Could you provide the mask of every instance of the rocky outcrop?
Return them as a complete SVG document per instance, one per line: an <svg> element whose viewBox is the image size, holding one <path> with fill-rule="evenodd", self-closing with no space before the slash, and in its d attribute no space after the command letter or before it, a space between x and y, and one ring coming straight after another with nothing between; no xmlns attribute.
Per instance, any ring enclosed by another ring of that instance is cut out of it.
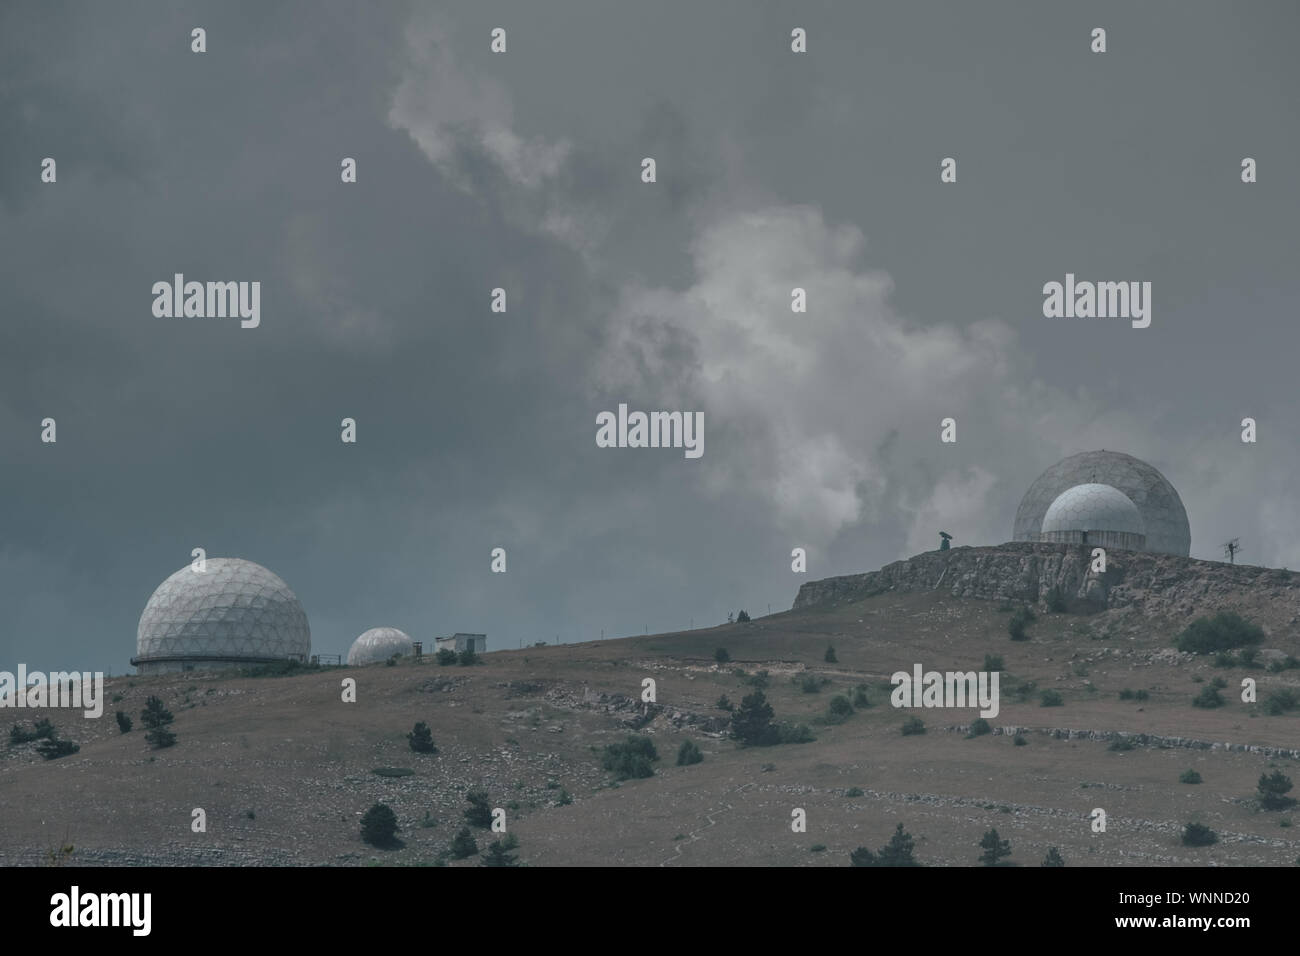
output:
<svg viewBox="0 0 1300 956"><path fill-rule="evenodd" d="M1300 623L1300 574L1291 571L1200 560L1173 555L1113 549L1106 554L1106 572L1092 571L1091 548L1072 545L1015 542L993 547L967 547L923 553L872 572L808 582L801 587L794 603L794 610L850 602L888 592L938 591L955 597L1023 602L1043 606L1055 588L1073 610L1135 608L1148 615L1182 616L1214 610L1239 610L1271 628L1295 629Z"/></svg>

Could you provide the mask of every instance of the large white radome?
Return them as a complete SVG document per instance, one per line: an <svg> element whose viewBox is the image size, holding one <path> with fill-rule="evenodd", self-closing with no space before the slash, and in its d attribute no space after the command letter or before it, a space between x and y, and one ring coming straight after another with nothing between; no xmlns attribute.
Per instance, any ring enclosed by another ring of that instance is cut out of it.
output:
<svg viewBox="0 0 1300 956"><path fill-rule="evenodd" d="M136 656L132 661L142 673L215 668L290 660L305 663L310 655L310 629L301 603L283 580L263 566L242 559L207 558L203 572L188 565L170 576L155 590L139 619Z"/></svg>
<svg viewBox="0 0 1300 956"><path fill-rule="evenodd" d="M348 653L347 664L353 666L387 660L394 655L407 656L413 653L413 643L410 637L398 629L387 627L378 627L367 630L354 641Z"/></svg>

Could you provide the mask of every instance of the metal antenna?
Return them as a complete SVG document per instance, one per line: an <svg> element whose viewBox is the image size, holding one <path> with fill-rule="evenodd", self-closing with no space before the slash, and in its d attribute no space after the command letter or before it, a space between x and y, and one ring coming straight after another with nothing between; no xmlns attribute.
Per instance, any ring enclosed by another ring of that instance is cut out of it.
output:
<svg viewBox="0 0 1300 956"><path fill-rule="evenodd" d="M1225 555L1229 557L1230 563L1235 564L1235 555L1240 549L1239 538L1234 538L1223 545Z"/></svg>

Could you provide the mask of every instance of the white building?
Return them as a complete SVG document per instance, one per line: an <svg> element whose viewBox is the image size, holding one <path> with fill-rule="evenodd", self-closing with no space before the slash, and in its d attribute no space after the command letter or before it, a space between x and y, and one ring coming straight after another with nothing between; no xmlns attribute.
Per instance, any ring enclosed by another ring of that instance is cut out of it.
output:
<svg viewBox="0 0 1300 956"><path fill-rule="evenodd" d="M486 634L458 633L451 636L435 638L436 651L451 650L458 653L469 650L477 654L486 652Z"/></svg>

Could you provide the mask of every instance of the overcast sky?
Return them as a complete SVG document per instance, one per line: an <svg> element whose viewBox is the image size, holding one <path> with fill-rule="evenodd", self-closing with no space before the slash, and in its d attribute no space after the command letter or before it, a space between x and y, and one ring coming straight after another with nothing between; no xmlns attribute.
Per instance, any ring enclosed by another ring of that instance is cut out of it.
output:
<svg viewBox="0 0 1300 956"><path fill-rule="evenodd" d="M1300 445L1297 441L1298 8L1293 2L1100 4L667 2L259 3L18 3L0 6L0 667L125 670L148 595L198 547L271 567L303 600L317 653L343 652L366 627L395 626L422 640L457 630L487 632L490 647L667 630L788 608L803 580L864 571L937 545L941 527L961 545L1005 542L1022 492L1063 455L1100 447L1154 463L1179 490L1191 519L1193 556L1214 559L1238 535L1246 563L1300 567ZM1069 273L1083 280L1152 282L1152 321L1044 319L1042 286ZM628 407L704 412L704 453L595 447L597 413ZM151 286L180 272L197 281L260 281L262 321L154 318ZM790 572L791 548L808 549L808 575ZM940 444L939 421L957 418L958 442ZM341 158L357 158L358 183L340 183ZM489 572L491 548L507 549L508 573ZM1240 442L1244 416L1258 419L1259 443ZM808 313L790 312L792 287L807 288ZM807 29L808 53L790 52L791 28ZM1107 29L1107 53L1090 53L1090 30ZM57 184L40 182L42 158L57 159ZM340 442L342 418L357 419L357 444ZM957 183L940 183L942 158L957 159ZM207 29L207 53L191 53L191 28ZM1240 182L1245 156L1258 160L1258 183ZM507 30L507 53L489 51L492 28ZM44 417L57 420L57 444L39 441ZM488 310L496 286L507 289L508 312ZM657 183L640 182L645 156L657 159Z"/></svg>

